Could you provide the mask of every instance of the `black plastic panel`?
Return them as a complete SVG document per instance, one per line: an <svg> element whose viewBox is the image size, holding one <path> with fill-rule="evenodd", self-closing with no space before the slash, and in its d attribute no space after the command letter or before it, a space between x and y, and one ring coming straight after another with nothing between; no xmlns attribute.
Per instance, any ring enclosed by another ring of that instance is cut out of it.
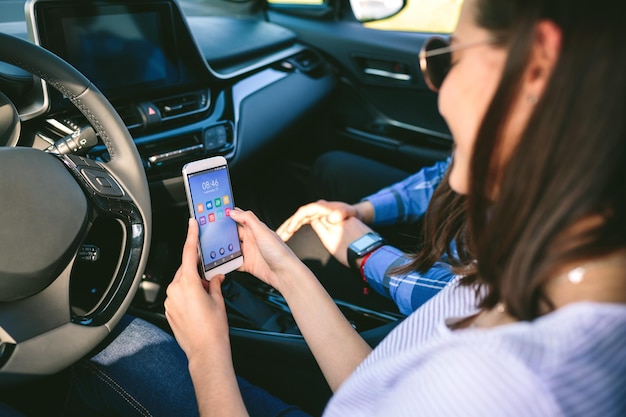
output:
<svg viewBox="0 0 626 417"><path fill-rule="evenodd" d="M199 45L201 51L210 65L217 70L224 67L275 51L279 50L295 43L296 39L295 33L288 29L265 21L236 19L225 17L188 17L188 24Z"/></svg>

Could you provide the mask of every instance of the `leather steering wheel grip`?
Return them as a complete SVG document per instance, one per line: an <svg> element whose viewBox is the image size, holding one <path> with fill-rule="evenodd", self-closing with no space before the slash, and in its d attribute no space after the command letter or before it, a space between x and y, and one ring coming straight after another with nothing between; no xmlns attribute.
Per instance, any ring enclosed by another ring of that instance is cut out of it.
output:
<svg viewBox="0 0 626 417"><path fill-rule="evenodd" d="M12 288L0 304L0 386L15 384L27 379L58 372L80 359L105 339L127 310L139 285L148 258L151 236L151 203L148 184L142 162L131 135L110 102L86 77L56 55L30 42L0 32L0 60L21 68L41 78L68 98L90 123L109 151L111 161L91 167L118 184L123 193L123 197L103 197L114 205L108 211L100 209L101 215L111 215L125 225L125 244L129 249L122 252L123 261L112 282L111 297L104 298L99 321L89 316L77 321L70 307L70 276L80 244L89 231L95 210L103 196L90 188L79 166L74 166L69 158L52 155L36 149L13 147L0 147L0 169L0 188L5 193L0 204L0 246L12 255L0 255L0 288ZM26 266L26 259L34 259L33 265Z"/></svg>

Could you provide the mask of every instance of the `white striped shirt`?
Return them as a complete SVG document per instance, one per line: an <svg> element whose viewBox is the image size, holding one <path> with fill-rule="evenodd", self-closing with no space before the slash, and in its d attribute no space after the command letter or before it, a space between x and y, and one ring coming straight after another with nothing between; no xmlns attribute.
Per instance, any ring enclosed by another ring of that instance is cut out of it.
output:
<svg viewBox="0 0 626 417"><path fill-rule="evenodd" d="M325 410L324 417L369 416L557 416L626 416L626 305L618 304L583 302L572 304L531 322L520 322L488 329L467 329L451 331L445 323L446 319L476 314L474 292L472 288L458 286L456 280L410 316L385 338L335 394Z"/></svg>

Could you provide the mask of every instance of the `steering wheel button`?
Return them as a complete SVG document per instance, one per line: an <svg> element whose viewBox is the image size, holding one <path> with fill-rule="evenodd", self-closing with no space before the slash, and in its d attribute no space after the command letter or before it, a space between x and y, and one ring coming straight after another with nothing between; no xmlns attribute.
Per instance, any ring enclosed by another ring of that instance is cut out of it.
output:
<svg viewBox="0 0 626 417"><path fill-rule="evenodd" d="M107 178L100 176L99 176L95 178L95 180L101 187L106 188L112 188L112 186L110 182Z"/></svg>
<svg viewBox="0 0 626 417"><path fill-rule="evenodd" d="M77 164L75 165L85 166L89 166L97 168L101 168L100 167L97 162L88 157L76 155L69 155L69 159L70 158Z"/></svg>
<svg viewBox="0 0 626 417"><path fill-rule="evenodd" d="M89 184L96 192L105 196L118 197L124 196L122 190L117 184L114 179L109 176L106 172L100 169L88 168L82 168L80 171Z"/></svg>

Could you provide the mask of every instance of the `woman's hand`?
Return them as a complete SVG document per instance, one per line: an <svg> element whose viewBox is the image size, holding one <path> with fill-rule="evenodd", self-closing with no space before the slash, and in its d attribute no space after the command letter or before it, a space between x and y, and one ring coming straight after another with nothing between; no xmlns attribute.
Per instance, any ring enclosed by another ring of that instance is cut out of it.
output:
<svg viewBox="0 0 626 417"><path fill-rule="evenodd" d="M238 223L244 260L241 270L252 274L274 287L284 296L303 336L314 355L331 388L335 390L371 351L370 347L360 336L348 321L314 275L297 257L278 235L258 219L252 212L236 209L231 212L231 218ZM368 228L356 219L350 219L366 228Z"/></svg>
<svg viewBox="0 0 626 417"><path fill-rule="evenodd" d="M189 358L196 354L204 354L208 349L218 352L220 345L230 357L230 349L227 317L221 287L225 275L218 275L208 281L200 277L198 270L198 225L195 219L190 219L187 237L183 248L181 264L167 290L167 297L164 303L166 317L179 344Z"/></svg>
<svg viewBox="0 0 626 417"><path fill-rule="evenodd" d="M167 289L167 297L165 301L165 314L176 339L188 358L188 365L197 399L200 415L207 416L214 414L244 417L248 415L238 387L231 355L227 317L221 285L226 276L217 274L209 281L201 277L198 271L198 225L195 219L190 219L187 237L183 248L181 265Z"/></svg>
<svg viewBox="0 0 626 417"><path fill-rule="evenodd" d="M373 208L369 202L363 202L356 205L352 205L342 202L330 202L323 200L319 201L302 206L276 230L277 234L285 241L289 240L293 234L305 224L311 224L316 221L323 221L329 224L339 224L344 220L353 217L363 220L368 217Z"/></svg>
<svg viewBox="0 0 626 417"><path fill-rule="evenodd" d="M278 277L284 272L289 272L302 263L293 252L281 239L277 234L260 221L254 213L236 208L231 211L231 218L238 223L240 237L244 261L240 270L250 273L270 285L278 289Z"/></svg>

